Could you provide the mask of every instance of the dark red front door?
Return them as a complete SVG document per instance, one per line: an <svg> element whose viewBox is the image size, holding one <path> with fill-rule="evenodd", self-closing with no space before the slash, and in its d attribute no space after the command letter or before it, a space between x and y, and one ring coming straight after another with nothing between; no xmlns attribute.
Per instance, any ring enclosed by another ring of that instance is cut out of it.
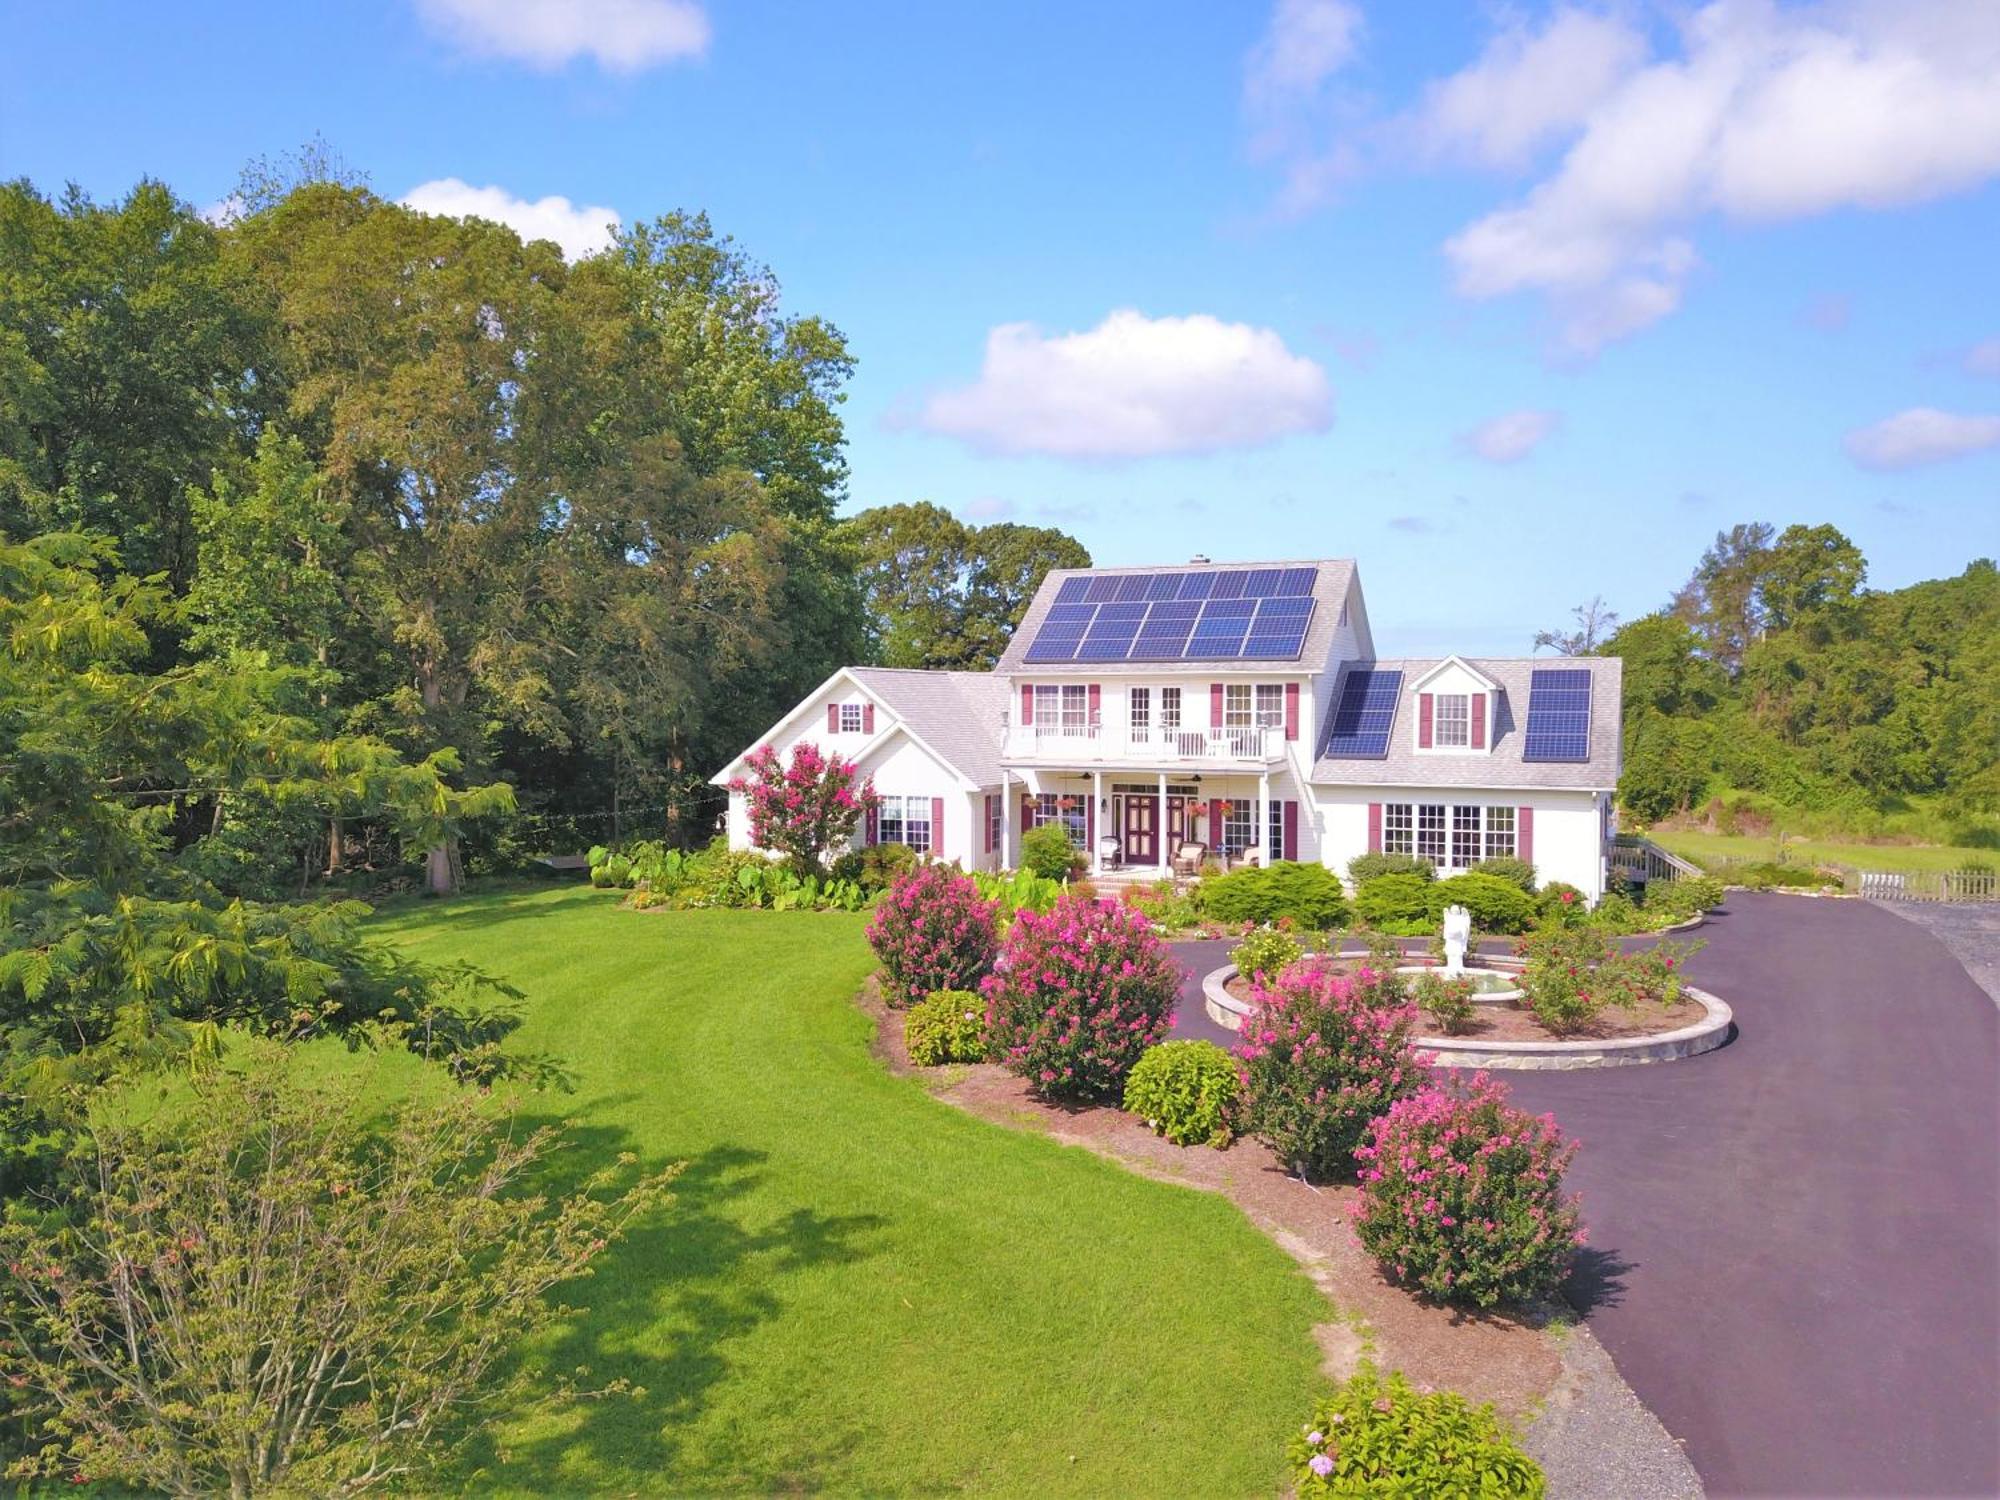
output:
<svg viewBox="0 0 2000 1500"><path fill-rule="evenodd" d="M1126 864L1155 864L1158 859L1159 800L1157 796L1127 794L1124 799L1123 859Z"/></svg>

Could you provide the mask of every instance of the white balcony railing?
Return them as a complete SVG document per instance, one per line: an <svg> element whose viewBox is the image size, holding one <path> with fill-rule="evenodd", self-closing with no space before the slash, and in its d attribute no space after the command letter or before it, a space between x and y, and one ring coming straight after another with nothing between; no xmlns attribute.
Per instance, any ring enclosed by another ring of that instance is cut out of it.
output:
<svg viewBox="0 0 2000 1500"><path fill-rule="evenodd" d="M1282 726L1199 728L1132 727L1120 724L1045 724L1019 725L1008 722L1003 732L1003 759L1060 763L1123 763L1161 765L1216 761L1269 762L1282 757L1284 740Z"/></svg>

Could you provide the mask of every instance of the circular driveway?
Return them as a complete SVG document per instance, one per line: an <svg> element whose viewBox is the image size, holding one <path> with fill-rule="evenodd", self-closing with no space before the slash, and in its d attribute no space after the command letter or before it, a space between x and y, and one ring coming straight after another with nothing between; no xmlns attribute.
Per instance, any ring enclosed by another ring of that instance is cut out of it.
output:
<svg viewBox="0 0 2000 1500"><path fill-rule="evenodd" d="M1688 976L1734 1006L1739 1036L1722 1050L1682 1062L1598 1071L1506 1075L1518 1103L1550 1112L1584 1144L1569 1178L1581 1195L1591 1240L1569 1292L1631 1386L1680 1440L1712 1495L1989 1495L2000 1493L2000 1010L1937 939L1893 913L1863 902L1732 892L1727 908L1689 936L1707 941ZM1199 1011L1199 974L1226 961L1227 943L1175 945L1190 976L1175 1036L1231 1040Z"/></svg>

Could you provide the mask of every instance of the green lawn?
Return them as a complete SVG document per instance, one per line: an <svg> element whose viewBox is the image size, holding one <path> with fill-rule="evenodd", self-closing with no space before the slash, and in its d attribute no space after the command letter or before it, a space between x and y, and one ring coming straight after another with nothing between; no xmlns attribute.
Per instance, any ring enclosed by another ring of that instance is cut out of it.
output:
<svg viewBox="0 0 2000 1500"><path fill-rule="evenodd" d="M1856 843L1806 838L1786 838L1783 846L1787 860L1799 864L1828 863L1882 871L1955 870L1974 863L2000 867L2000 851L1948 845L1918 844ZM1713 859L1771 860L1777 857L1778 843L1772 836L1723 835L1698 831L1652 830L1646 836L1667 849L1699 863Z"/></svg>
<svg viewBox="0 0 2000 1500"><path fill-rule="evenodd" d="M971 1118L888 1073L867 1051L871 1028L850 998L872 965L860 916L741 912L629 913L604 895L572 888L480 896L388 914L379 924L419 956L469 958L525 990L530 1013L520 1044L561 1054L577 1077L578 1093L534 1104L577 1121L584 1167L628 1149L648 1163L688 1160L673 1208L611 1251L574 1295L589 1315L537 1359L646 1387L643 1400L595 1402L579 1418L510 1413L461 1481L484 1491L995 1493L1111 1496L1271 1494L1282 1487L1282 1445L1319 1382L1312 1329L1330 1310L1293 1263L1222 1198L1141 1179L1086 1152Z"/></svg>

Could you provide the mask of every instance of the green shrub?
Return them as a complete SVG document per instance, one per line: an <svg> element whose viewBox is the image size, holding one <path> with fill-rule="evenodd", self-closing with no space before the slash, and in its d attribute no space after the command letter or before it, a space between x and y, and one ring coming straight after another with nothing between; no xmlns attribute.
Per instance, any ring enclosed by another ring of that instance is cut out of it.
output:
<svg viewBox="0 0 2000 1500"><path fill-rule="evenodd" d="M1058 881L1038 875L1029 869L1023 868L1010 873L974 871L971 876L983 898L996 904L1003 924L1020 911L1048 912L1062 893L1062 886Z"/></svg>
<svg viewBox="0 0 2000 1500"><path fill-rule="evenodd" d="M1416 1392L1398 1371L1384 1378L1366 1361L1333 1395L1317 1403L1288 1450L1299 1500L1322 1500L1326 1497L1490 1497L1499 1500L1539 1500L1546 1492L1541 1468L1525 1454L1489 1404L1475 1405L1454 1392Z"/></svg>
<svg viewBox="0 0 2000 1500"><path fill-rule="evenodd" d="M608 854L606 859L592 867L590 873L591 885L602 888L624 888L631 885L632 863L624 854Z"/></svg>
<svg viewBox="0 0 2000 1500"><path fill-rule="evenodd" d="M1612 934L1627 934L1641 931L1647 924L1630 897L1622 891L1612 890L1606 892L1587 916L1588 923L1604 932Z"/></svg>
<svg viewBox="0 0 2000 1500"><path fill-rule="evenodd" d="M905 1019L905 1040L912 1063L927 1067L959 1062L978 1062L988 1054L984 1002L977 994L966 990L937 990L911 1008Z"/></svg>
<svg viewBox="0 0 2000 1500"><path fill-rule="evenodd" d="M1410 986L1410 994L1419 1007L1448 1035L1459 1035L1468 1029L1475 1011L1472 980L1468 978L1448 978L1433 969L1416 975Z"/></svg>
<svg viewBox="0 0 2000 1500"><path fill-rule="evenodd" d="M1572 1033L1591 1022L1608 999L1600 987L1594 970L1610 958L1612 951L1604 929L1594 924L1544 928L1516 945L1516 953L1526 961L1520 980L1527 1004L1545 1028L1557 1035Z"/></svg>
<svg viewBox="0 0 2000 1500"><path fill-rule="evenodd" d="M1204 1144L1226 1146L1231 1136L1234 1109L1241 1083L1236 1063L1225 1050L1205 1040L1163 1042L1145 1052L1128 1077L1124 1095L1124 1108L1170 1142L1179 1145Z"/></svg>
<svg viewBox="0 0 2000 1500"><path fill-rule="evenodd" d="M830 872L833 878L851 880L869 894L888 889L900 877L920 862L920 856L912 847L898 842L890 842L848 851L833 862Z"/></svg>
<svg viewBox="0 0 2000 1500"><path fill-rule="evenodd" d="M1201 919L1200 909L1193 897L1180 891L1172 880L1160 880L1149 885L1127 887L1121 899L1147 916L1155 927L1165 932L1179 932L1197 926Z"/></svg>
<svg viewBox="0 0 2000 1500"><path fill-rule="evenodd" d="M1470 873L1489 875L1509 882L1526 894L1533 895L1536 890L1536 868L1531 862L1511 857L1493 857L1476 862L1471 868Z"/></svg>
<svg viewBox="0 0 2000 1500"><path fill-rule="evenodd" d="M1840 886L1843 882L1839 874L1804 866L1767 862L1731 866L1726 872L1731 883L1751 889L1779 888L1784 889L1816 889Z"/></svg>
<svg viewBox="0 0 2000 1500"><path fill-rule="evenodd" d="M1334 955L1358 947L1364 951L1368 967L1378 972L1392 972L1408 960L1396 936L1372 927L1349 927L1331 936L1326 951Z"/></svg>
<svg viewBox="0 0 2000 1500"><path fill-rule="evenodd" d="M1476 929L1483 932L1518 935L1533 925L1537 914L1536 903L1518 885L1490 874L1467 872L1431 885L1428 892L1429 914L1433 921L1440 921L1446 907L1457 904L1466 908Z"/></svg>
<svg viewBox="0 0 2000 1500"><path fill-rule="evenodd" d="M1070 841L1066 828L1062 824L1052 822L1038 825L1023 836L1021 843L1021 866L1045 878L1059 881L1067 878L1079 864L1077 853Z"/></svg>
<svg viewBox="0 0 2000 1500"><path fill-rule="evenodd" d="M1383 875L1411 874L1430 881L1436 872L1431 861L1417 855L1378 853L1361 854L1348 863L1348 875L1357 888Z"/></svg>
<svg viewBox="0 0 2000 1500"><path fill-rule="evenodd" d="M1567 882L1553 881L1543 887L1537 899L1539 924L1543 926L1569 926L1588 920L1589 910L1581 889Z"/></svg>
<svg viewBox="0 0 2000 1500"><path fill-rule="evenodd" d="M1274 922L1286 918L1317 931L1344 921L1348 907L1340 879L1323 865L1281 860L1267 867L1249 867L1203 881L1198 891L1198 903L1204 912L1220 921Z"/></svg>
<svg viewBox="0 0 2000 1500"><path fill-rule="evenodd" d="M1723 897L1722 883L1713 877L1702 876L1669 881L1658 880L1648 883L1641 911L1647 925L1655 928L1687 921L1720 904Z"/></svg>
<svg viewBox="0 0 2000 1500"><path fill-rule="evenodd" d="M1231 958L1241 976L1249 980L1259 976L1274 979L1302 957L1303 950L1300 944L1290 933L1270 927L1260 927L1251 930L1232 951Z"/></svg>
<svg viewBox="0 0 2000 1500"><path fill-rule="evenodd" d="M1355 913L1371 926L1390 932L1412 927L1418 932L1428 931L1434 924L1430 895L1433 882L1429 877L1406 872L1375 876L1360 886L1354 901Z"/></svg>

